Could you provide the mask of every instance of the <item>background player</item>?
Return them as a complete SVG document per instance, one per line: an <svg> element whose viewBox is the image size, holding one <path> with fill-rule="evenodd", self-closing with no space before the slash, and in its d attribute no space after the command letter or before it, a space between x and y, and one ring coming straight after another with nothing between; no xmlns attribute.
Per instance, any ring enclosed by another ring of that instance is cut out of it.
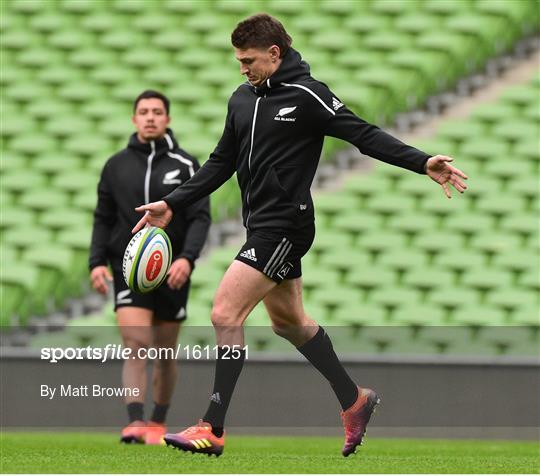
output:
<svg viewBox="0 0 540 476"><path fill-rule="evenodd" d="M121 266L124 250L131 237L130 228L136 217L134 207L142 201L148 203L172 191L180 184L190 179L199 168L197 160L180 148L169 126L169 99L157 91L146 90L135 99L132 121L137 131L130 137L127 147L110 158L104 166L98 188L98 202L95 210L90 259L91 279L93 287L102 294L108 293L108 282L114 280L115 310L124 346L132 349L132 355L136 356L139 348L175 348L181 322L186 318L186 307L192 270L206 239L210 223L209 198L203 198L196 201L177 214L166 229L172 243L173 259L167 281L156 290L146 294L132 293L123 279ZM130 424L122 432L121 441L159 444L166 431L164 423L176 380L176 361L171 359L156 359L153 363L153 398L155 405L149 421L144 422L143 409L147 385L146 359L135 358L124 360L122 378L124 387L140 388L140 397L127 397L126 401ZM108 262L112 268L112 277L107 267Z"/></svg>
<svg viewBox="0 0 540 476"><path fill-rule="evenodd" d="M363 153L391 164L428 176L440 185L450 199L450 184L463 193L465 174L450 165L452 159L443 155L432 156L407 145L354 115L326 85L311 77L309 66L291 46L291 39L279 21L265 14L258 14L240 23L231 36L241 73L249 80L236 90L229 101L224 133L211 157L192 180L161 200L138 208L146 213L134 228L133 233L147 223L162 227L166 226L173 215L195 200L210 194L236 172L242 194L244 223L248 239L225 274L216 293L212 315L219 348L213 392L208 410L199 424L175 435L166 435L165 440L178 448L196 452L222 454L224 442L224 419L235 385L243 366L243 353L239 359L224 359L225 346L243 345L243 323L253 308L263 299L276 333L289 341L326 377L340 402L346 437L342 453L348 457L361 442L378 397L373 390L357 387L338 360L328 336L304 311L302 301L301 258L307 253L314 239L314 208L309 190L317 167L325 134L343 139L358 147Z"/></svg>

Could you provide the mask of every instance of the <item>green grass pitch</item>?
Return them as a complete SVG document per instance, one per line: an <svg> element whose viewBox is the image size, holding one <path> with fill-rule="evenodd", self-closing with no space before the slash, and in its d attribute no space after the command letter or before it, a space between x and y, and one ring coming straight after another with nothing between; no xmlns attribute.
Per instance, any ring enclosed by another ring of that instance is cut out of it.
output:
<svg viewBox="0 0 540 476"><path fill-rule="evenodd" d="M345 459L340 454L342 439L335 437L296 437L230 436L225 451L220 458L181 452L168 447L147 447L143 445L120 445L116 435L100 433L33 433L3 432L0 438L1 448L1 473L535 473L539 473L539 450L536 442L513 442L464 440L414 440L369 438L357 454Z"/></svg>

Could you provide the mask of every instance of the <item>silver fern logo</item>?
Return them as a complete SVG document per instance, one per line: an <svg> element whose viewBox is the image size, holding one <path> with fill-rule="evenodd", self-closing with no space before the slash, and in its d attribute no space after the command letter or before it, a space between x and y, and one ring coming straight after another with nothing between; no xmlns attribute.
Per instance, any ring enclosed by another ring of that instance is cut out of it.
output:
<svg viewBox="0 0 540 476"><path fill-rule="evenodd" d="M290 122L294 122L296 121L296 117L285 117L283 116L287 116L297 109L297 106L292 106L294 107L289 107L281 108L278 112L274 118L274 120L279 121Z"/></svg>

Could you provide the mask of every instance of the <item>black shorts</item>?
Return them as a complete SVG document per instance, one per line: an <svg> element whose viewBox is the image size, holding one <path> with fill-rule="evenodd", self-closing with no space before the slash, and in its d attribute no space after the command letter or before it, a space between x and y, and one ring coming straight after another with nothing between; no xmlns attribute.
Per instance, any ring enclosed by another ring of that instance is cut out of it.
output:
<svg viewBox="0 0 540 476"><path fill-rule="evenodd" d="M138 293L130 290L125 281L121 272L113 272L115 301L114 308L115 312L119 307L138 307L152 310L156 319L167 321L181 322L187 318L186 307L190 284L189 280L180 290L173 290L167 285L166 281L155 290L148 293Z"/></svg>
<svg viewBox="0 0 540 476"><path fill-rule="evenodd" d="M235 258L240 261L260 271L278 284L285 279L296 279L302 275L301 266L301 259L309 250L314 240L315 234L315 226L311 225L300 230L286 231L279 231L268 229L262 229L248 232L246 241Z"/></svg>

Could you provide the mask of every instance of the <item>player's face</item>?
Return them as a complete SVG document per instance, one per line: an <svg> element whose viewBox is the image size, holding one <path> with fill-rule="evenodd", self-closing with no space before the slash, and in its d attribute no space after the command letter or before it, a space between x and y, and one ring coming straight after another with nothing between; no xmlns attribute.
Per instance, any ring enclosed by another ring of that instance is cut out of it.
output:
<svg viewBox="0 0 540 476"><path fill-rule="evenodd" d="M164 136L168 125L169 125L170 119L166 112L165 106L162 100L158 98L141 99L138 103L132 121L136 128L138 137L141 142L147 142L158 139Z"/></svg>
<svg viewBox="0 0 540 476"><path fill-rule="evenodd" d="M276 45L269 48L255 48L241 49L235 48L235 57L240 63L240 73L246 76L249 82L254 86L259 86L276 71L279 65L279 49Z"/></svg>

